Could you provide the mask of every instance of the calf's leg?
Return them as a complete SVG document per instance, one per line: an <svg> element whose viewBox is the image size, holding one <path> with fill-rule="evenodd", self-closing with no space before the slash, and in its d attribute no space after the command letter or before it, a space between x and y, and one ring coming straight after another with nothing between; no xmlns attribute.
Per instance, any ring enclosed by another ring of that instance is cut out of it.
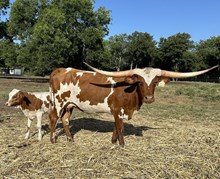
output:
<svg viewBox="0 0 220 179"><path fill-rule="evenodd" d="M41 128L42 124L41 125L42 119L42 114L39 114L37 117L37 122L38 136L38 137L39 142L42 138Z"/></svg>
<svg viewBox="0 0 220 179"><path fill-rule="evenodd" d="M27 131L25 135L25 138L26 140L29 139L30 135L30 131L31 125L33 120L29 118L28 117L27 127Z"/></svg>

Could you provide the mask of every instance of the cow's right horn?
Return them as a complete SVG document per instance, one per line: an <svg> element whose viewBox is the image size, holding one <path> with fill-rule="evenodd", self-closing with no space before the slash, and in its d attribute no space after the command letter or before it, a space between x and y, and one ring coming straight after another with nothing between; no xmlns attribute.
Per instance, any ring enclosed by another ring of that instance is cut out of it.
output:
<svg viewBox="0 0 220 179"><path fill-rule="evenodd" d="M94 71L103 75L113 77L121 77L132 76L134 74L133 70L120 71L116 71L112 72L100 70L91 66L85 62L82 62Z"/></svg>
<svg viewBox="0 0 220 179"><path fill-rule="evenodd" d="M175 72L171 71L161 70L161 76L173 78L185 78L197 76L205 73L213 69L218 67L220 65L215 65L217 66L214 66L208 69L200 71L190 72L184 72L186 73L182 72Z"/></svg>

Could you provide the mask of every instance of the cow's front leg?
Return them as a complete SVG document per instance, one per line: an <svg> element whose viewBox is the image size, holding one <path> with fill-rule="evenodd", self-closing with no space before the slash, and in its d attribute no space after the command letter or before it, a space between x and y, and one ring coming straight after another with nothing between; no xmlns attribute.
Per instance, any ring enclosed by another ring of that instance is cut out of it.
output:
<svg viewBox="0 0 220 179"><path fill-rule="evenodd" d="M26 140L29 139L30 135L30 131L31 125L33 120L29 118L28 117L27 127L27 131L25 135L25 138Z"/></svg>
<svg viewBox="0 0 220 179"><path fill-rule="evenodd" d="M64 115L62 117L62 121L66 136L68 141L73 141L73 135L71 135L71 133L69 129L69 122L72 112L73 108L66 108L65 111Z"/></svg>
<svg viewBox="0 0 220 179"><path fill-rule="evenodd" d="M55 135L55 131L58 119L57 113L55 108L53 108L50 113L49 115L50 121L50 139L51 143L55 143L56 142Z"/></svg>
<svg viewBox="0 0 220 179"><path fill-rule="evenodd" d="M118 138L118 134L116 129L116 125L115 124L113 131L112 139L112 143L115 144L116 143Z"/></svg>
<svg viewBox="0 0 220 179"><path fill-rule="evenodd" d="M124 127L123 120L117 115L114 116L115 120L115 125L112 138L112 142L114 143L118 140L117 139L119 140L119 144L120 146L124 146L124 133L123 135L124 131Z"/></svg>

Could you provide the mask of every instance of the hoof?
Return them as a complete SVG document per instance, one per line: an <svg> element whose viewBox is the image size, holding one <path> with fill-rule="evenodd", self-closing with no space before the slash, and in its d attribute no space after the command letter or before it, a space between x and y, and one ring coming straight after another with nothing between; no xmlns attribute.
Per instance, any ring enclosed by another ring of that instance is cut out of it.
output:
<svg viewBox="0 0 220 179"><path fill-rule="evenodd" d="M56 143L56 142L55 138L51 138L50 140L52 144L55 143Z"/></svg>
<svg viewBox="0 0 220 179"><path fill-rule="evenodd" d="M73 137L67 137L67 141L70 142L74 142L74 141Z"/></svg>

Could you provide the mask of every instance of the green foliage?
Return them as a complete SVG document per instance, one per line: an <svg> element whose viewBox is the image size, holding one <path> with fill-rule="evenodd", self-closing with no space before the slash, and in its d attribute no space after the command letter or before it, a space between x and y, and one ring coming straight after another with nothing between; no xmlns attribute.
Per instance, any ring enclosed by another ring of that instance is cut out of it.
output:
<svg viewBox="0 0 220 179"><path fill-rule="evenodd" d="M161 56L162 66L163 66L167 69L175 71L179 71L182 63L184 62L184 60L183 58L185 53L192 49L193 45L193 42L189 39L191 38L189 34L185 33L178 33L178 34L171 36L166 39L167 38L161 38L159 44L160 58Z"/></svg>
<svg viewBox="0 0 220 179"><path fill-rule="evenodd" d="M1 40L0 43L0 67L17 67L20 65L17 62L17 57L16 59L18 47L16 44L12 43L8 40Z"/></svg>
<svg viewBox="0 0 220 179"><path fill-rule="evenodd" d="M156 55L156 42L152 39L154 38L147 33L135 32L130 35L125 34L117 35L110 37L107 43L108 48L112 56L109 65L111 65L111 68L119 70L121 69L137 67L152 66L154 59Z"/></svg>
<svg viewBox="0 0 220 179"><path fill-rule="evenodd" d="M32 0L28 1L22 0L17 0L13 5L11 9L11 13L9 25L9 30L18 41L19 39L21 47L18 56L18 61L24 64L26 70L31 71L36 74L49 74L55 67L65 67L69 66L81 68L83 60L95 61L96 58L101 58L104 49L103 44L103 39L106 33L108 35L108 29L107 25L109 24L111 19L109 13L111 12L102 7L95 11L94 10L92 0L63 0L65 1L57 0ZM29 62L27 66L27 61Z"/></svg>
<svg viewBox="0 0 220 179"><path fill-rule="evenodd" d="M13 42L12 37L8 32L7 28L8 22L7 17L5 21L1 21L2 14L4 17L7 13L7 10L10 6L9 0L1 0L0 3L0 40L3 39L9 39L12 43L12 40Z"/></svg>
<svg viewBox="0 0 220 179"><path fill-rule="evenodd" d="M35 62L35 69L31 69L37 74L45 73L49 73L55 66L58 66L64 62L64 58L65 58L64 54L67 53L67 49L69 48L70 44L69 40L65 36L62 31L62 26L64 25L65 19L64 15L62 14L58 8L54 7L53 8L49 8L45 10L43 15L39 17L38 21L34 27L32 38L30 40L28 44L25 48L30 48L30 52L34 54L36 54L32 57L31 61Z"/></svg>
<svg viewBox="0 0 220 179"><path fill-rule="evenodd" d="M216 37L213 37L205 41L200 41L200 42L197 46L197 51L199 56L203 59L204 63L208 65L208 66L212 66L220 63L220 36Z"/></svg>
<svg viewBox="0 0 220 179"><path fill-rule="evenodd" d="M136 31L129 36L129 42L130 42L128 46L128 52L130 59L130 63L137 67L139 67L152 66L154 58L156 54L156 43L151 35L147 33L143 33L139 32Z"/></svg>
<svg viewBox="0 0 220 179"><path fill-rule="evenodd" d="M128 58L128 35L124 34L120 34L122 35L117 35L110 37L106 44L107 48L109 51L111 55L111 59L109 59L108 66L109 70L110 69L118 70L123 69L127 67L129 63Z"/></svg>
<svg viewBox="0 0 220 179"><path fill-rule="evenodd" d="M197 51L192 50L194 51L188 51L184 53L183 52L183 56L179 67L179 71L195 71L203 69L206 67L203 61L199 56L197 52Z"/></svg>
<svg viewBox="0 0 220 179"><path fill-rule="evenodd" d="M7 13L6 9L10 8L9 7L9 0L1 0L0 3L0 20L2 15L6 15Z"/></svg>
<svg viewBox="0 0 220 179"><path fill-rule="evenodd" d="M24 0L18 0L16 1L15 1L11 8L10 19L9 25L9 29L10 33L17 37L20 40L27 40L31 34L32 28L36 21L36 15L35 6L36 0L32 0L28 1Z"/></svg>

